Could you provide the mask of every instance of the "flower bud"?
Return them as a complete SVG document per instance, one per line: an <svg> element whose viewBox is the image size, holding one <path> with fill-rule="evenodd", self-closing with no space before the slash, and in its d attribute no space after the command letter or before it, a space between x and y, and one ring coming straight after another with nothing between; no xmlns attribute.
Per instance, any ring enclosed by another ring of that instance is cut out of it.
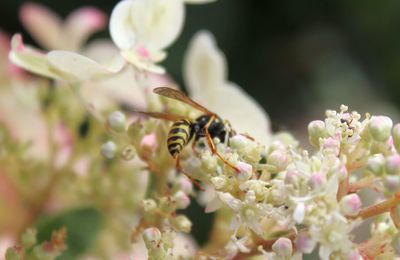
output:
<svg viewBox="0 0 400 260"><path fill-rule="evenodd" d="M400 153L400 125L399 123L395 125L392 130L392 134L394 145L398 153L399 151Z"/></svg>
<svg viewBox="0 0 400 260"><path fill-rule="evenodd" d="M400 157L397 153L396 155L393 155L386 158L386 162L385 167L387 173L392 175L396 175L400 173Z"/></svg>
<svg viewBox="0 0 400 260"><path fill-rule="evenodd" d="M149 213L155 212L157 210L157 206L156 202L152 199L144 199L141 203L142 208L144 212Z"/></svg>
<svg viewBox="0 0 400 260"><path fill-rule="evenodd" d="M246 147L249 141L245 136L238 134L229 139L230 147L232 147L234 149L238 150L242 148Z"/></svg>
<svg viewBox="0 0 400 260"><path fill-rule="evenodd" d="M370 133L374 140L381 142L383 142L387 141L390 136L393 124L392 120L388 117L384 116L372 116L369 123L369 129Z"/></svg>
<svg viewBox="0 0 400 260"><path fill-rule="evenodd" d="M147 248L151 248L156 246L161 242L162 236L162 235L159 229L154 227L152 227L144 230L142 234L144 242L145 242Z"/></svg>
<svg viewBox="0 0 400 260"><path fill-rule="evenodd" d="M176 209L176 202L169 197L162 197L159 202L159 207L163 212L168 214L174 212Z"/></svg>
<svg viewBox="0 0 400 260"><path fill-rule="evenodd" d="M385 159L382 154L375 154L368 159L367 168L369 170L373 173L377 175L380 175L382 172L384 167L385 161Z"/></svg>
<svg viewBox="0 0 400 260"><path fill-rule="evenodd" d="M178 178L178 183L179 189L183 191L183 192L187 194L191 194L193 190L193 183L188 179L189 178L183 175L180 175Z"/></svg>
<svg viewBox="0 0 400 260"><path fill-rule="evenodd" d="M141 156L146 160L150 159L154 153L158 146L158 144L156 134L152 133L151 134L145 135L142 139L140 143Z"/></svg>
<svg viewBox="0 0 400 260"><path fill-rule="evenodd" d="M132 159L133 159L136 154L136 150L135 149L132 145L129 144L127 145L122 149L121 156L124 160L128 161Z"/></svg>
<svg viewBox="0 0 400 260"><path fill-rule="evenodd" d="M120 111L116 111L109 114L107 121L108 124L111 128L112 129L118 132L123 132L121 131L125 130L126 119L125 115L121 112Z"/></svg>
<svg viewBox="0 0 400 260"><path fill-rule="evenodd" d="M252 165L239 161L237 165L237 166L240 171L237 175L238 180L243 181L249 180L252 175Z"/></svg>
<svg viewBox="0 0 400 260"><path fill-rule="evenodd" d="M346 216L355 216L360 212L362 204L360 199L358 195L354 193L352 194L350 194L343 197L340 202L340 208L342 213Z"/></svg>
<svg viewBox="0 0 400 260"><path fill-rule="evenodd" d="M309 186L313 189L315 189L319 188L325 184L327 180L326 179L326 174L321 172L320 172L313 174L310 178L308 184L309 182Z"/></svg>
<svg viewBox="0 0 400 260"><path fill-rule="evenodd" d="M289 163L290 160L288 155L285 151L279 150L275 150L268 156L267 163L276 167L276 172L279 172L285 169Z"/></svg>
<svg viewBox="0 0 400 260"><path fill-rule="evenodd" d="M177 191L179 192L175 193L174 197L173 197L176 202L177 209L183 209L187 208L190 204L190 198L182 191Z"/></svg>
<svg viewBox="0 0 400 260"><path fill-rule="evenodd" d="M295 184L299 183L300 178L299 177L299 173L298 171L294 169L291 169L286 172L286 173L284 181L285 184Z"/></svg>
<svg viewBox="0 0 400 260"><path fill-rule="evenodd" d="M36 235L37 233L35 229L29 228L23 233L22 238L22 244L24 248L29 248L36 244L37 240Z"/></svg>
<svg viewBox="0 0 400 260"><path fill-rule="evenodd" d="M336 156L339 154L340 150L340 145L341 145L339 140L335 138L330 137L326 139L325 138L323 145L324 154L333 154Z"/></svg>
<svg viewBox="0 0 400 260"><path fill-rule="evenodd" d="M387 190L394 192L400 189L400 176L396 175L386 175L384 179L384 183Z"/></svg>
<svg viewBox="0 0 400 260"><path fill-rule="evenodd" d="M319 147L319 139L325 136L326 132L325 131L325 124L323 121L319 120L316 120L309 123L308 128L309 140L311 144L317 147Z"/></svg>
<svg viewBox="0 0 400 260"><path fill-rule="evenodd" d="M191 221L184 215L177 215L171 219L171 224L178 230L185 233L190 233L192 225Z"/></svg>
<svg viewBox="0 0 400 260"><path fill-rule="evenodd" d="M276 254L278 257L287 258L285 257L290 257L292 254L293 249L292 247L292 243L290 239L284 237L280 237L272 246L272 249Z"/></svg>
<svg viewBox="0 0 400 260"><path fill-rule="evenodd" d="M115 156L115 153L117 149L117 147L115 143L111 141L109 141L105 143L101 146L101 152L106 158L111 159Z"/></svg>
<svg viewBox="0 0 400 260"><path fill-rule="evenodd" d="M296 241L296 247L298 251L302 253L309 254L313 251L316 245L316 241L313 239L309 233L304 232L299 234L298 235Z"/></svg>
<svg viewBox="0 0 400 260"><path fill-rule="evenodd" d="M336 173L337 176L339 181L342 181L346 179L348 175L348 173L347 169L345 165L342 165L342 167L341 165Z"/></svg>

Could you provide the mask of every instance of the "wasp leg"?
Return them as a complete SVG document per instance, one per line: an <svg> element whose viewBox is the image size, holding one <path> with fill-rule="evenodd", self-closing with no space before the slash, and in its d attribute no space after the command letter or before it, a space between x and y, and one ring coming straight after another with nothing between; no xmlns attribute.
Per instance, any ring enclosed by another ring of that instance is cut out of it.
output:
<svg viewBox="0 0 400 260"><path fill-rule="evenodd" d="M215 118L215 115L212 115L209 121L206 125L205 128L207 140L211 150L213 154L215 154L227 165L233 169L238 173L240 173L240 170L235 166L226 160L217 150L209 132L208 129L212 122Z"/></svg>
<svg viewBox="0 0 400 260"><path fill-rule="evenodd" d="M248 134L246 133L240 133L240 135L241 135L252 141L255 141L255 138L254 138Z"/></svg>
<svg viewBox="0 0 400 260"><path fill-rule="evenodd" d="M193 178L181 167L180 162L180 157L178 154L176 161L176 169L180 172L184 174L194 185L202 191L206 191L205 190L200 183Z"/></svg>
<svg viewBox="0 0 400 260"><path fill-rule="evenodd" d="M199 156L199 152L197 150L196 152L196 147L195 147L197 143L195 140L194 140L191 147L192 147L192 150L194 154L198 157Z"/></svg>

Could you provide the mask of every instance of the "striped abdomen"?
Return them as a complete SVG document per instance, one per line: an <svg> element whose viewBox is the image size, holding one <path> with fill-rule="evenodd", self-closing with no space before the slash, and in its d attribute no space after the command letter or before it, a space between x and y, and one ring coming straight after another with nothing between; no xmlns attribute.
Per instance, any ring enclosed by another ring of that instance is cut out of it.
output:
<svg viewBox="0 0 400 260"><path fill-rule="evenodd" d="M181 151L185 145L189 142L193 135L192 130L192 123L188 120L179 120L181 121L176 121L172 126L170 131L169 132L167 141L168 149L171 155L175 158Z"/></svg>

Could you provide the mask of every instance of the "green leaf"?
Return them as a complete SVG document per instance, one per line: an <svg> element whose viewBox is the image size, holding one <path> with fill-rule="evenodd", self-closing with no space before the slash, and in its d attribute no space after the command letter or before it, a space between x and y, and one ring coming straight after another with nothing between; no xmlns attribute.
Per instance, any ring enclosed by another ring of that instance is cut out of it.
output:
<svg viewBox="0 0 400 260"><path fill-rule="evenodd" d="M67 227L67 241L68 249L60 255L57 259L61 260L66 259L74 259L88 250L93 245L101 227L103 218L101 214L97 209L91 208L82 208L78 209L75 209L63 212L55 216L47 216L40 218L37 224L38 236L37 236L39 243L50 239L53 231L63 227Z"/></svg>

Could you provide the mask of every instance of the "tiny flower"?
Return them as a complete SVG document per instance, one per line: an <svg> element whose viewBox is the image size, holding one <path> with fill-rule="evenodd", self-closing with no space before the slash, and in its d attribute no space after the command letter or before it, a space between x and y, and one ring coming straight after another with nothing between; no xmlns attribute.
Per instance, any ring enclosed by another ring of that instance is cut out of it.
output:
<svg viewBox="0 0 400 260"><path fill-rule="evenodd" d="M267 159L267 163L276 167L276 172L279 172L285 169L290 161L290 159L287 153L287 152L280 150L275 150L269 155Z"/></svg>
<svg viewBox="0 0 400 260"><path fill-rule="evenodd" d="M292 254L293 249L291 240L287 238L281 237L272 245L272 249L276 254L277 256L285 258L288 257L290 257Z"/></svg>
<svg viewBox="0 0 400 260"><path fill-rule="evenodd" d="M300 179L299 172L295 169L291 169L286 172L285 178L284 180L285 184L294 184L294 185L298 183Z"/></svg>
<svg viewBox="0 0 400 260"><path fill-rule="evenodd" d="M193 184L186 176L182 175L181 174L178 178L178 183L180 191L181 189L184 193L188 194L191 194L193 190Z"/></svg>
<svg viewBox="0 0 400 260"><path fill-rule="evenodd" d="M301 232L303 233L298 234L296 241L296 247L299 252L308 254L312 252L314 249L316 245L316 241L307 233L305 232Z"/></svg>
<svg viewBox="0 0 400 260"><path fill-rule="evenodd" d="M393 155L386 158L386 162L385 167L387 173L392 175L399 174L400 172L400 157L397 153L396 155Z"/></svg>
<svg viewBox="0 0 400 260"><path fill-rule="evenodd" d="M190 204L190 198L182 191L177 191L179 192L175 193L173 197L176 202L177 205L177 209L183 209L187 208Z"/></svg>
<svg viewBox="0 0 400 260"><path fill-rule="evenodd" d="M392 131L392 135L394 143L395 149L396 147L397 152L400 152L400 124L396 124L393 128Z"/></svg>
<svg viewBox="0 0 400 260"><path fill-rule="evenodd" d="M326 139L325 139L323 143L323 146L324 154L332 154L336 156L339 154L340 150L340 141L336 138L330 137Z"/></svg>
<svg viewBox="0 0 400 260"><path fill-rule="evenodd" d="M309 182L309 186L313 189L316 189L321 187L325 184L327 180L326 179L326 174L322 172L320 172L313 174L310 178L308 184Z"/></svg>
<svg viewBox="0 0 400 260"><path fill-rule="evenodd" d="M178 215L174 217L171 220L172 225L178 230L185 233L190 233L192 225L192 222L184 215Z"/></svg>
<svg viewBox="0 0 400 260"><path fill-rule="evenodd" d="M101 152L103 155L104 156L109 159L113 158L117 149L117 147L115 143L111 141L109 141L104 144L103 144L101 148Z"/></svg>
<svg viewBox="0 0 400 260"><path fill-rule="evenodd" d="M342 165L336 173L336 177L337 176L339 181L342 181L346 179L348 175L348 173L347 169L345 165Z"/></svg>
<svg viewBox="0 0 400 260"><path fill-rule="evenodd" d="M378 175L382 173L385 163L385 159L382 154L376 154L370 157L369 157L367 165L368 170L369 170L373 173Z"/></svg>
<svg viewBox="0 0 400 260"><path fill-rule="evenodd" d="M293 213L293 218L297 223L301 224L303 222L305 215L306 208L304 203L298 203L298 204L295 209Z"/></svg>
<svg viewBox="0 0 400 260"><path fill-rule="evenodd" d="M140 150L142 158L143 158L147 160L153 156L156 149L157 149L158 145L157 137L155 133L150 133L152 134L145 135L142 139L140 143Z"/></svg>
<svg viewBox="0 0 400 260"><path fill-rule="evenodd" d="M392 120L388 117L384 116L372 116L369 123L369 130L371 135L376 141L383 142L387 141L390 136L393 124Z"/></svg>
<svg viewBox="0 0 400 260"><path fill-rule="evenodd" d="M152 199L146 199L141 202L141 206L144 212L148 212L151 213L156 211L157 207L157 206L156 202Z"/></svg>
<svg viewBox="0 0 400 260"><path fill-rule="evenodd" d="M227 184L227 180L225 176L217 176L212 178L211 177L211 181L214 186L216 190L219 190L223 189L226 185Z"/></svg>
<svg viewBox="0 0 400 260"><path fill-rule="evenodd" d="M108 119L108 125L114 130L118 132L125 130L126 119L125 115L121 112L120 111L116 111L109 114Z"/></svg>
<svg viewBox="0 0 400 260"><path fill-rule="evenodd" d="M144 242L148 248L154 247L161 243L162 235L159 229L154 227L150 228L148 228L144 230L142 234Z"/></svg>
<svg viewBox="0 0 400 260"><path fill-rule="evenodd" d="M325 124L323 121L319 120L316 120L309 123L308 128L309 140L311 144L317 147L319 146L319 139L325 136L326 134L325 128Z"/></svg>
<svg viewBox="0 0 400 260"><path fill-rule="evenodd" d="M362 204L360 199L358 195L356 194L350 194L343 197L340 202L340 208L342 213L346 216L355 216L360 212Z"/></svg>

